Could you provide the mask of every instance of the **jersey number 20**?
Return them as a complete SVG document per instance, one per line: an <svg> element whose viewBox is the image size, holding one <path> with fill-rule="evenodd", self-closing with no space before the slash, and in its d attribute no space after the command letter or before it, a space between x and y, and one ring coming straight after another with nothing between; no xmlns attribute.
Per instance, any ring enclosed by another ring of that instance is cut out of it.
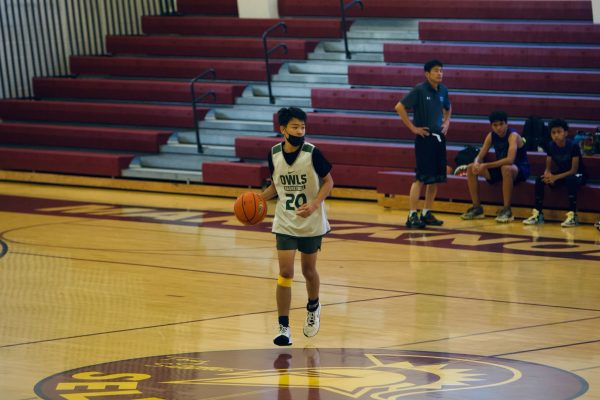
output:
<svg viewBox="0 0 600 400"><path fill-rule="evenodd" d="M302 205L308 202L307 201L306 194L302 193L296 195L287 193L289 194L286 194L287 199L285 205L286 203L286 210L292 210L292 211L298 208Z"/></svg>

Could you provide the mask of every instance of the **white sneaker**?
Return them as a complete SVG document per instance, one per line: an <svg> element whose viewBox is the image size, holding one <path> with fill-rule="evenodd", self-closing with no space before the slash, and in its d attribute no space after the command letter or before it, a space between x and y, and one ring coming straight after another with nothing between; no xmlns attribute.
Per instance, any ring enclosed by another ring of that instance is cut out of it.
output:
<svg viewBox="0 0 600 400"><path fill-rule="evenodd" d="M566 213L567 217L566 218L561 224L562 227L573 227L579 225L578 219L576 213L572 211L570 211Z"/></svg>
<svg viewBox="0 0 600 400"><path fill-rule="evenodd" d="M315 336L318 332L320 327L320 319L321 305L319 302L317 309L314 311L308 311L303 330L304 335L307 337L311 337Z"/></svg>
<svg viewBox="0 0 600 400"><path fill-rule="evenodd" d="M596 228L597 229L600 231L600 221L596 222L594 225Z"/></svg>
<svg viewBox="0 0 600 400"><path fill-rule="evenodd" d="M544 222L544 215L539 210L535 209L533 209L532 214L531 216L524 220L523 219L523 224L528 225L532 225L543 224Z"/></svg>
<svg viewBox="0 0 600 400"><path fill-rule="evenodd" d="M279 346L288 346L292 344L291 332L289 327L290 326L286 327L280 324L279 326L279 330L278 335L274 338L273 343Z"/></svg>

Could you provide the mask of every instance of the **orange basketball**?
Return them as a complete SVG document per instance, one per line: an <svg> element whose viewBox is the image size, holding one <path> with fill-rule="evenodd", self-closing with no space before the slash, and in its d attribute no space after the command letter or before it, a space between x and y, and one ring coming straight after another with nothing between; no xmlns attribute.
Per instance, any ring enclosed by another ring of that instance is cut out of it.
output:
<svg viewBox="0 0 600 400"><path fill-rule="evenodd" d="M267 205L262 196L253 192L246 192L238 196L234 204L234 212L238 220L245 225L254 225L260 223L265 218L267 211Z"/></svg>

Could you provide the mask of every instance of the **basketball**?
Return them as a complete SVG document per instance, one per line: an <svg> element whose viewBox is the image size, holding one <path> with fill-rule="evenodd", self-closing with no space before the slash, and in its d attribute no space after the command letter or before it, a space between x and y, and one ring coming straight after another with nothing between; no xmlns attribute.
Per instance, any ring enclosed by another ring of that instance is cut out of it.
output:
<svg viewBox="0 0 600 400"><path fill-rule="evenodd" d="M265 218L267 211L267 204L261 196L253 192L246 192L238 196L234 204L234 211L235 215L240 222L245 225L254 225L260 223Z"/></svg>

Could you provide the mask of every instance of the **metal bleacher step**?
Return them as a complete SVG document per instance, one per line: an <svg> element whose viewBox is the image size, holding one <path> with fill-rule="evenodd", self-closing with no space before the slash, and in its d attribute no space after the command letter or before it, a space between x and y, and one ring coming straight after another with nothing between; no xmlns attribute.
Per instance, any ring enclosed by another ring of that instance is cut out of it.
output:
<svg viewBox="0 0 600 400"><path fill-rule="evenodd" d="M317 60L322 61L326 60L337 61L342 61L346 60L345 53L341 52L334 52L316 51L309 54L308 57L309 60ZM384 58L383 54L369 53L355 53L351 49L351 62L363 62L370 63L375 62L380 63L384 62Z"/></svg>
<svg viewBox="0 0 600 400"><path fill-rule="evenodd" d="M363 40L348 40L348 46L351 51L357 53L374 53L378 54L383 52L383 41ZM345 47L344 43L341 39L337 41L325 41L320 43L317 47L318 48L321 46L324 51L329 52L345 52Z"/></svg>
<svg viewBox="0 0 600 400"><path fill-rule="evenodd" d="M286 106L292 106L304 108L311 106L311 102L310 98L284 97L277 97L275 100L275 105ZM236 99L236 104L245 105L268 105L270 104L268 96L255 96L251 97L243 97Z"/></svg>
<svg viewBox="0 0 600 400"><path fill-rule="evenodd" d="M207 143L201 139L201 152L203 155L220 157L228 157L235 158L235 148L229 143L222 145ZM198 148L194 135L194 139L192 143L181 142L177 141L170 141L165 145L161 145L161 153L195 154L199 154Z"/></svg>
<svg viewBox="0 0 600 400"><path fill-rule="evenodd" d="M267 104L266 107L245 107L239 107L224 109L214 109L214 115L215 119L226 120L262 121L268 121L272 119L273 113L277 111L280 107L273 105L272 106Z"/></svg>
<svg viewBox="0 0 600 400"><path fill-rule="evenodd" d="M202 121L199 125L202 133L209 129L220 130L222 129L236 131L241 133L245 132L262 131L272 130L273 124L272 120L268 121L251 121L245 120L225 119L220 120L208 120Z"/></svg>
<svg viewBox="0 0 600 400"><path fill-rule="evenodd" d="M178 170L171 168L166 169L164 168L156 168L142 167L140 164L140 157L136 157L127 169L122 170L122 177L129 178L146 179L170 181L189 182L202 183L202 171L184 170Z"/></svg>
<svg viewBox="0 0 600 400"><path fill-rule="evenodd" d="M377 39L386 41L395 40L418 40L418 19L391 19L369 18L361 18L353 23L347 35L348 39Z"/></svg>
<svg viewBox="0 0 600 400"><path fill-rule="evenodd" d="M146 168L171 169L179 170L202 171L202 163L208 161L237 161L238 159L234 157L218 156L214 156L199 154L175 153L166 153L158 155L139 156L139 166Z"/></svg>
<svg viewBox="0 0 600 400"><path fill-rule="evenodd" d="M179 170L141 167L131 167L122 171L122 177L129 178L171 181L186 182L203 183L202 172L200 171Z"/></svg>
<svg viewBox="0 0 600 400"><path fill-rule="evenodd" d="M331 75L343 75L348 73L348 64L345 62L325 62L321 63L317 62L301 63L295 62L291 62L286 64L279 70L279 74L286 72L292 74L308 74Z"/></svg>
<svg viewBox="0 0 600 400"><path fill-rule="evenodd" d="M225 148L230 147L231 149L231 154L235 154L233 147L235 144L235 138L242 136L267 136L274 135L273 128L273 124L261 131L230 129L226 128L235 126L236 122L232 120L231 124L223 124L223 129L202 129L200 135L200 140L203 146L217 146L222 147L219 154L221 155L225 154ZM194 131L177 132L177 143L184 145L192 145L196 146L196 135Z"/></svg>
<svg viewBox="0 0 600 400"><path fill-rule="evenodd" d="M287 82L292 81L310 83L329 83L348 84L348 78L347 74L342 75L322 74L311 74L289 73L281 73L272 78L276 82Z"/></svg>

